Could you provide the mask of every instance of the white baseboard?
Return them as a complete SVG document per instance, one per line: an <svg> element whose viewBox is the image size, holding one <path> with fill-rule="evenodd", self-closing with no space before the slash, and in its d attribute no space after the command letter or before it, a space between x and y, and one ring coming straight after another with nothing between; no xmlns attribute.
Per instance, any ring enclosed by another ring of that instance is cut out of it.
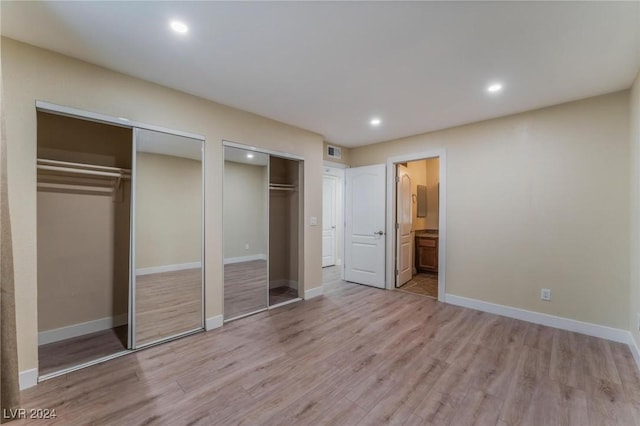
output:
<svg viewBox="0 0 640 426"><path fill-rule="evenodd" d="M637 344L631 333L629 331L628 336L629 340L628 345L631 352L633 356L638 368L640 369L640 349Z"/></svg>
<svg viewBox="0 0 640 426"><path fill-rule="evenodd" d="M267 260L267 258L266 254L256 254L254 255L243 256L237 257L226 258L225 257L224 262L225 265L230 264L246 262L258 260Z"/></svg>
<svg viewBox="0 0 640 426"><path fill-rule="evenodd" d="M580 321L527 310L492 303L450 294L445 294L445 302L451 304L465 307L512 318L556 328L627 344L629 343L629 331Z"/></svg>
<svg viewBox="0 0 640 426"><path fill-rule="evenodd" d="M128 324L128 314L121 314L114 317L108 317L72 325L50 330L44 331L38 333L38 345L42 345L84 335Z"/></svg>
<svg viewBox="0 0 640 426"><path fill-rule="evenodd" d="M144 275L148 275L158 273L170 272L183 270L190 269L201 268L201 262L189 262L191 263L174 264L143 268L136 269L136 276Z"/></svg>
<svg viewBox="0 0 640 426"><path fill-rule="evenodd" d="M28 369L30 370L21 371L19 374L19 384L20 390L26 389L37 385L38 381L38 369Z"/></svg>
<svg viewBox="0 0 640 426"><path fill-rule="evenodd" d="M218 328L223 326L223 315L216 315L218 316L211 317L206 319L205 328L206 332L207 331Z"/></svg>
<svg viewBox="0 0 640 426"><path fill-rule="evenodd" d="M306 300L311 299L315 297L322 296L323 294L323 288L324 287L320 286L305 291L304 295L304 299Z"/></svg>

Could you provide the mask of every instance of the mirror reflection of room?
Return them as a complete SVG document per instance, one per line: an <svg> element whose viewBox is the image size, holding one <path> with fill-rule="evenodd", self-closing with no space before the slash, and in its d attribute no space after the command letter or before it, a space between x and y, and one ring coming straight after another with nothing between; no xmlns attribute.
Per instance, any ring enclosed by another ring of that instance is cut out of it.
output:
<svg viewBox="0 0 640 426"><path fill-rule="evenodd" d="M202 141L170 134L141 129L136 129L135 208L135 347L148 344L184 333L203 328L202 226Z"/></svg>
<svg viewBox="0 0 640 426"><path fill-rule="evenodd" d="M269 156L262 153L226 146L224 150L224 188L223 192L224 252L224 319L228 320L259 311L267 308L268 271L267 267L268 245L268 166Z"/></svg>

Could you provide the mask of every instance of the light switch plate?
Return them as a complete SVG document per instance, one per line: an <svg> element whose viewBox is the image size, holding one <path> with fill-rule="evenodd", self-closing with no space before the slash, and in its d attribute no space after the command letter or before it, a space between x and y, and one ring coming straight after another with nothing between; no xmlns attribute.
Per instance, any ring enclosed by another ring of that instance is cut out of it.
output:
<svg viewBox="0 0 640 426"><path fill-rule="evenodd" d="M317 217L313 216L311 217L310 218L310 225L313 226L317 226Z"/></svg>

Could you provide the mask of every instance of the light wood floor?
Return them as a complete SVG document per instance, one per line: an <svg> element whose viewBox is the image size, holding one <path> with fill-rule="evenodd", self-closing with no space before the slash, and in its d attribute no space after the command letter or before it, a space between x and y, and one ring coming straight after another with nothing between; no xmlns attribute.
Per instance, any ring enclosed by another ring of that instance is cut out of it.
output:
<svg viewBox="0 0 640 426"><path fill-rule="evenodd" d="M400 290L431 297L437 299L438 295L438 274L419 273L412 277L413 278L398 289Z"/></svg>
<svg viewBox="0 0 640 426"><path fill-rule="evenodd" d="M224 265L224 318L228 319L265 309L269 305L274 305L300 297L297 290L287 287L280 287L269 289L267 298L268 281L267 276L267 262L263 260L251 261Z"/></svg>
<svg viewBox="0 0 640 426"><path fill-rule="evenodd" d="M136 344L140 345L198 328L203 327L202 300L202 277L201 268L192 269L138 276L136 278L136 324Z"/></svg>
<svg viewBox="0 0 640 426"><path fill-rule="evenodd" d="M39 375L45 375L102 358L106 356L112 355L126 350L127 340L127 332L128 326L121 326L115 328L39 346L38 350L39 364Z"/></svg>
<svg viewBox="0 0 640 426"><path fill-rule="evenodd" d="M367 425L395 424L414 425L640 425L640 374L626 345L444 304L412 294L338 282L325 287L325 296L271 310L231 323L214 331L194 335L47 381L22 393L23 407L56 408L59 424L163 425L316 425L320 424Z"/></svg>
<svg viewBox="0 0 640 426"><path fill-rule="evenodd" d="M341 266L330 266L328 267L323 267L322 272L323 284L327 284L332 283L336 281L341 281Z"/></svg>
<svg viewBox="0 0 640 426"><path fill-rule="evenodd" d="M233 318L238 316L256 311L267 307L267 291L268 285L267 262L264 260L254 260L256 261L243 262L224 265L224 315L225 319Z"/></svg>

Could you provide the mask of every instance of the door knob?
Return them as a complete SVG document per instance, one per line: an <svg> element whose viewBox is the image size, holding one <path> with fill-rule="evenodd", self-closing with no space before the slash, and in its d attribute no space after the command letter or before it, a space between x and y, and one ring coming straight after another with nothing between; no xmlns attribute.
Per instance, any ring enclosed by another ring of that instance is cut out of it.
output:
<svg viewBox="0 0 640 426"><path fill-rule="evenodd" d="M331 229L335 229L336 227L337 226L332 226Z"/></svg>
<svg viewBox="0 0 640 426"><path fill-rule="evenodd" d="M382 231L376 231L378 232L374 232L374 234L380 235L384 235L384 232Z"/></svg>

